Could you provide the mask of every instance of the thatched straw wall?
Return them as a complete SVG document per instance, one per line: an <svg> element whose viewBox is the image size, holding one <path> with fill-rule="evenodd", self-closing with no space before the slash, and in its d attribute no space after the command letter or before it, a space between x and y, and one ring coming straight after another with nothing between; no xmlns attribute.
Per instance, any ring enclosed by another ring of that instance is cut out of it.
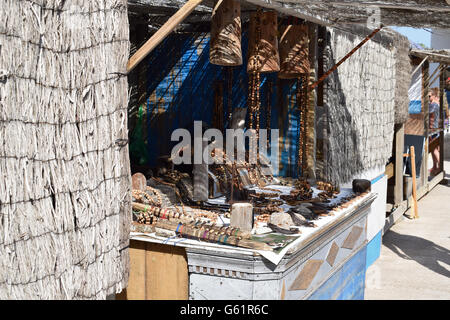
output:
<svg viewBox="0 0 450 320"><path fill-rule="evenodd" d="M16 1L0 0L0 90L0 299L79 299L102 298L119 291L127 284L129 223L131 218L130 195L130 178L127 139L127 79L125 73L129 50L127 4L126 0L30 0Z"/></svg>
<svg viewBox="0 0 450 320"><path fill-rule="evenodd" d="M382 32L358 50L334 72L326 81L324 104L328 115L327 142L327 164L324 169L326 179L337 184L348 182L367 170L384 166L391 155L392 151L395 109L394 97L395 81L395 50L392 39ZM348 30L334 28L328 30L324 58L325 71L329 69L364 39L372 31L359 27L354 27Z"/></svg>
<svg viewBox="0 0 450 320"><path fill-rule="evenodd" d="M411 60L409 56L410 48L410 43L408 38L393 30L386 27L385 32L394 40L395 58L395 76L396 80L395 91L395 124L402 124L407 121L409 113L409 99L408 92L412 77L411 72L412 71Z"/></svg>

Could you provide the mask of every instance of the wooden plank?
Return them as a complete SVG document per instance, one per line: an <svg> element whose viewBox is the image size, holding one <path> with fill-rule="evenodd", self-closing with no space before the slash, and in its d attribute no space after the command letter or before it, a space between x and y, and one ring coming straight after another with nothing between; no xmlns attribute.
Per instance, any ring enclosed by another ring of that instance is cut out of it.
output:
<svg viewBox="0 0 450 320"><path fill-rule="evenodd" d="M156 299L163 300L188 300L188 269L186 253L184 248L158 244L149 243L135 240L130 240L130 271L128 287L115 297L118 300L152 300Z"/></svg>
<svg viewBox="0 0 450 320"><path fill-rule="evenodd" d="M394 177L394 163L392 162L388 164L385 168L385 173L387 177L387 179L389 179L393 177Z"/></svg>
<svg viewBox="0 0 450 320"><path fill-rule="evenodd" d="M444 172L441 172L433 178L432 179L428 184L427 187L427 192L431 191L434 188L443 180L444 180L445 175Z"/></svg>
<svg viewBox="0 0 450 320"><path fill-rule="evenodd" d="M400 124L395 126L396 127L395 134L395 174L394 172L395 177L394 198L394 204L399 205L403 200L403 156L404 146L405 124Z"/></svg>
<svg viewBox="0 0 450 320"><path fill-rule="evenodd" d="M130 240L129 254L130 256L130 271L129 276L128 287L119 294L115 296L117 300L145 300L146 298L145 277L146 279L146 243L144 242L134 240Z"/></svg>
<svg viewBox="0 0 450 320"><path fill-rule="evenodd" d="M127 71L128 73L134 69L145 57L175 29L175 27L183 21L203 0L188 0L185 5L178 10L159 30L155 32L151 38L140 48L137 51L129 60L127 64Z"/></svg>
<svg viewBox="0 0 450 320"><path fill-rule="evenodd" d="M188 271L187 256L184 248L152 243L146 243L146 253L145 260L146 266L145 289L147 300L188 300L188 280L189 282Z"/></svg>
<svg viewBox="0 0 450 320"><path fill-rule="evenodd" d="M385 234L392 226L398 222L400 222L403 218L404 213L407 211L408 207L408 201L404 199L398 206L385 220L385 226L384 224L383 234Z"/></svg>

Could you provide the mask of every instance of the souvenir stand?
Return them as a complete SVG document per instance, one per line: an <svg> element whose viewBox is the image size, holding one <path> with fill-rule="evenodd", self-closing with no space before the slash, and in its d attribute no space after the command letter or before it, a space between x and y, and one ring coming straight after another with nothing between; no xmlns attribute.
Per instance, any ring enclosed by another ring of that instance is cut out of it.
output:
<svg viewBox="0 0 450 320"><path fill-rule="evenodd" d="M213 3L189 0L166 22L148 12L150 19L149 29L157 30L152 36L134 33L135 49L128 65L132 89L131 112L136 118L131 120L131 152L133 177L133 218L130 249L131 264L129 286L116 298L127 299L363 299L366 268L378 257L385 216L387 181L385 166L392 153L396 79L394 69L400 57L399 42L392 30L354 26L329 27L304 20L301 14L289 15L250 3L227 0ZM197 140L197 146L213 146L211 156L225 160L221 163L175 164L175 157L191 157L195 146L172 143L172 132L180 127L195 134L198 122L204 138L209 129L245 129L267 144L266 152L257 153L257 164L250 163L250 146L235 148L245 154L244 159L236 161L222 148L209 140Z"/></svg>

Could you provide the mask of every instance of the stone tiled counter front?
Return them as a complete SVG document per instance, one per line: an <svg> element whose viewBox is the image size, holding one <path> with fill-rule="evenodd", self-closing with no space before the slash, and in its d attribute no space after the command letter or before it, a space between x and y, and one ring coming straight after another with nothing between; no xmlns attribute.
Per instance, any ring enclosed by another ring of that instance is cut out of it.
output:
<svg viewBox="0 0 450 320"><path fill-rule="evenodd" d="M371 209L371 205L376 198L376 194L369 193L354 205L346 209L344 214L338 214L328 223L318 228L311 233L298 239L288 247L287 251L280 260L270 259L278 263L271 262L259 252L252 250L181 239L165 239L140 233L133 233L134 240L156 243L166 246L185 248L188 272L188 298L192 300L223 299L237 300L320 299L363 299L365 277L367 234L367 217Z"/></svg>

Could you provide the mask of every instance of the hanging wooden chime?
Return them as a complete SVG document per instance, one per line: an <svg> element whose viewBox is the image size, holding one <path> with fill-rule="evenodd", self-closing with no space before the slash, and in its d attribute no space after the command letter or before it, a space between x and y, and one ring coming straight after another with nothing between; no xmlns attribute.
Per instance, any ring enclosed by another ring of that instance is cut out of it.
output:
<svg viewBox="0 0 450 320"><path fill-rule="evenodd" d="M247 70L248 73L257 72L261 73L276 72L280 71L280 60L278 48L278 39L277 34L278 30L277 15L276 11L268 11L264 12L259 10L250 15L249 34L249 52Z"/></svg>
<svg viewBox="0 0 450 320"><path fill-rule="evenodd" d="M297 172L300 176L304 176L306 171L307 147L307 137L308 133L307 118L308 92L307 88L308 82L308 75L304 74L297 81L297 106L299 114L299 118L300 122L298 134L298 147L297 168Z"/></svg>
<svg viewBox="0 0 450 320"><path fill-rule="evenodd" d="M233 0L224 0L218 2L212 13L210 51L210 63L223 66L235 66L242 65L243 62L241 46L241 20L240 16L241 12L240 2Z"/></svg>
<svg viewBox="0 0 450 320"><path fill-rule="evenodd" d="M308 25L304 24L302 25L291 25L281 26L280 31L281 36L279 45L281 66L278 77L282 79L289 79L298 78L305 74L308 74L310 70L309 51L309 38Z"/></svg>

